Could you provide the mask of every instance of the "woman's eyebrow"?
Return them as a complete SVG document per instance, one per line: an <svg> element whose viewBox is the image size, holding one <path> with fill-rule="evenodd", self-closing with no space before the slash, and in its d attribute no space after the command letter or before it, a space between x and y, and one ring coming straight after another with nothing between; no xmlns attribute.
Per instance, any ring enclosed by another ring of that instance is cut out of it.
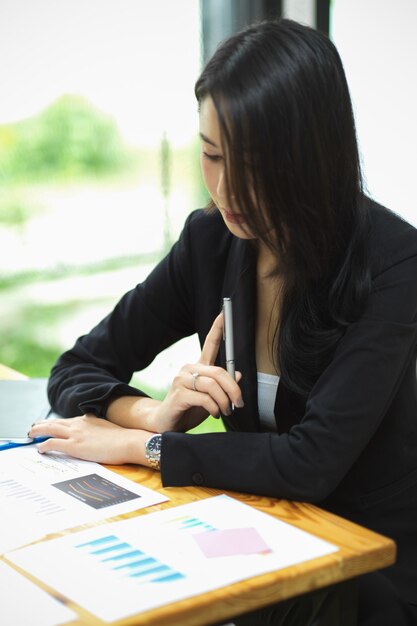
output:
<svg viewBox="0 0 417 626"><path fill-rule="evenodd" d="M200 137L204 142L209 144L216 148L218 147L215 143L202 133L200 131Z"/></svg>

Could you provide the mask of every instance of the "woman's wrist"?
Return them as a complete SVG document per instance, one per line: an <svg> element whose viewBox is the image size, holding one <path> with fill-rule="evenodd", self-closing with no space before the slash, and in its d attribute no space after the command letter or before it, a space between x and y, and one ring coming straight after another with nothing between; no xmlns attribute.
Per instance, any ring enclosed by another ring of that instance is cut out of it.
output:
<svg viewBox="0 0 417 626"><path fill-rule="evenodd" d="M127 458L126 462L129 463L146 466L151 466L146 455L146 443L154 433L151 433L145 430L139 429L138 430L130 429L126 433L127 436L126 445Z"/></svg>

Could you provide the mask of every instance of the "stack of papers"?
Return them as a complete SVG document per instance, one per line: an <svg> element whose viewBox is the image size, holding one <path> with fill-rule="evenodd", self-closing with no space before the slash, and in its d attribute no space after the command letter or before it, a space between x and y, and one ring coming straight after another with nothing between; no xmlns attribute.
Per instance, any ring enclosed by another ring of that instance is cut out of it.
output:
<svg viewBox="0 0 417 626"><path fill-rule="evenodd" d="M103 620L111 621L225 586L237 581L306 561L335 552L337 547L225 495L220 495L203 500L96 527L33 545L7 554L7 558L16 565Z"/></svg>

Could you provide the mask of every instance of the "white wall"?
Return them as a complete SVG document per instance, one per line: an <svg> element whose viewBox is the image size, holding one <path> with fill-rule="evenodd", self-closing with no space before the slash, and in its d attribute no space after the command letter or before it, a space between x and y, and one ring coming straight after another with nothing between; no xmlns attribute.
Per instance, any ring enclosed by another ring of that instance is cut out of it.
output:
<svg viewBox="0 0 417 626"><path fill-rule="evenodd" d="M354 105L366 181L369 191L374 198L417 225L417 0L333 0L331 23L331 36L341 55L345 68Z"/></svg>

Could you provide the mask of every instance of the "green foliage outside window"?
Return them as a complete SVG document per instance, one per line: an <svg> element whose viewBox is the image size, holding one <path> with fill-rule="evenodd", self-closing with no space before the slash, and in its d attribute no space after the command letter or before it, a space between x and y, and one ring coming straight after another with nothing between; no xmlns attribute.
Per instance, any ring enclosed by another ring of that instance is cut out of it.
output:
<svg viewBox="0 0 417 626"><path fill-rule="evenodd" d="M130 155L121 141L117 127L112 119L98 111L80 96L65 95L53 103L38 116L13 124L0 127L0 150L1 176L4 183L20 180L50 180L59 177L77 177L85 175L101 175L120 169L128 163Z"/></svg>

